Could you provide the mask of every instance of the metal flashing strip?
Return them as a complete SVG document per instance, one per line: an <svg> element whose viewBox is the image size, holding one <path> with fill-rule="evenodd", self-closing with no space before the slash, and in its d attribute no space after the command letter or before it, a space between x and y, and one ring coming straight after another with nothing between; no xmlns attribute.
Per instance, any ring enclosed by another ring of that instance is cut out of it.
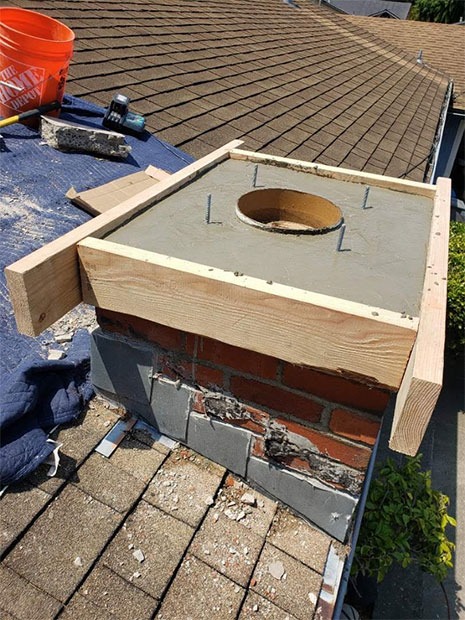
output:
<svg viewBox="0 0 465 620"><path fill-rule="evenodd" d="M341 610L343 606L349 579L357 545L359 534L371 483L378 451L382 428L386 418L385 417L383 423L379 429L375 444L373 448L366 474L361 497L359 502L352 536L350 542L350 551L345 564L334 610L333 620L339 620ZM393 402L391 399L391 406L393 406Z"/></svg>
<svg viewBox="0 0 465 620"><path fill-rule="evenodd" d="M433 152L434 154L432 162L431 161L432 170L430 178L430 184L434 184L436 180L436 172L444 131L445 126L449 107L452 94L453 82L452 80L449 82L441 115L437 134L438 136L435 148L433 146ZM427 174L426 172L425 177L426 181Z"/></svg>
<svg viewBox="0 0 465 620"><path fill-rule="evenodd" d="M330 547L327 557L322 586L317 604L315 616L318 620L332 619L336 620L335 609L341 582L345 561L345 557L339 553L334 542Z"/></svg>
<svg viewBox="0 0 465 620"><path fill-rule="evenodd" d="M134 428L135 430L139 430L147 432L154 440L163 445L171 450L175 449L179 444L167 436L162 434L153 427L141 420L138 420Z"/></svg>
<svg viewBox="0 0 465 620"><path fill-rule="evenodd" d="M136 418L130 418L127 420L119 420L107 434L94 450L107 458L114 452L129 430L136 424L137 420Z"/></svg>

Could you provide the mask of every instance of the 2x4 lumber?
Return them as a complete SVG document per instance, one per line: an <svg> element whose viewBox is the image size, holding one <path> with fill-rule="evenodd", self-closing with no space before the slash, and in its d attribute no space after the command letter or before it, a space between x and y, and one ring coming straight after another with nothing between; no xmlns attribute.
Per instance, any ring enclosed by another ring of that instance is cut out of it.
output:
<svg viewBox="0 0 465 620"><path fill-rule="evenodd" d="M160 181L170 176L170 173L150 165L146 170L142 170L116 179L104 184L78 193L72 186L65 196L84 210L95 216L105 212L146 189L152 187Z"/></svg>
<svg viewBox="0 0 465 620"><path fill-rule="evenodd" d="M356 183L362 183L370 185L374 187L378 187L406 193L434 198L435 194L435 189L432 185L365 172L335 167L288 158L247 151L245 150L235 149L230 152L231 159L234 159L284 167L304 172L308 172L320 176L333 179Z"/></svg>
<svg viewBox="0 0 465 620"><path fill-rule="evenodd" d="M442 388L446 317L448 253L451 187L451 179L439 178L437 182L428 252L417 339L398 393L389 445L391 449L409 455L416 455Z"/></svg>
<svg viewBox="0 0 465 620"><path fill-rule="evenodd" d="M332 373L363 377L367 381L394 389L398 389L416 334L417 320L406 321L397 313L286 286L246 276L237 276L230 272L100 239L88 238L79 243L83 297L86 303L106 309L133 315L179 329L213 338L229 344L263 353L295 364L324 369Z"/></svg>
<svg viewBox="0 0 465 620"><path fill-rule="evenodd" d="M108 211L87 222L7 267L5 273L18 329L21 333L35 337L82 301L77 250L77 243L88 236L101 236L113 230L146 208L165 197L203 172L229 157L229 151L242 143L238 140L234 140L156 184Z"/></svg>

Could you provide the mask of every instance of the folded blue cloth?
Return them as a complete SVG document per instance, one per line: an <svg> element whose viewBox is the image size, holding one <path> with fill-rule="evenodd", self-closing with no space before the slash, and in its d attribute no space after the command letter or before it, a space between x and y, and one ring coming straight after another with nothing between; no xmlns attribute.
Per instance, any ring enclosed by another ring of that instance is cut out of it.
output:
<svg viewBox="0 0 465 620"><path fill-rule="evenodd" d="M68 422L76 418L93 393L90 377L90 364L88 346L79 349L68 359L57 361L45 361L40 359L26 363L9 376L0 388L0 487L10 484L26 476L48 457L54 448L53 444L47 442L49 428ZM84 331L80 336L81 341L88 340L88 335Z"/></svg>

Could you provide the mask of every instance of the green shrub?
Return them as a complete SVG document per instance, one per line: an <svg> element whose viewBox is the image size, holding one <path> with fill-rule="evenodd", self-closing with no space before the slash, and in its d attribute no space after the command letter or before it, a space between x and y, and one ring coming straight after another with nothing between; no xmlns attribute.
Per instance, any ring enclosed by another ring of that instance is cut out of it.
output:
<svg viewBox="0 0 465 620"><path fill-rule="evenodd" d="M448 540L445 531L448 524L456 526L455 520L446 513L450 498L431 487L431 472L421 472L421 455L411 458L407 457L401 467L390 459L381 467L376 478L371 483L359 537L352 572L375 577L380 582L395 562L404 568L415 561L421 570L434 576L439 583L444 579L449 568L453 567L452 555L455 545Z"/></svg>
<svg viewBox="0 0 465 620"><path fill-rule="evenodd" d="M447 344L449 349L458 352L463 352L465 345L465 223L459 222L451 222L450 229L449 258L448 281L448 302L447 325Z"/></svg>

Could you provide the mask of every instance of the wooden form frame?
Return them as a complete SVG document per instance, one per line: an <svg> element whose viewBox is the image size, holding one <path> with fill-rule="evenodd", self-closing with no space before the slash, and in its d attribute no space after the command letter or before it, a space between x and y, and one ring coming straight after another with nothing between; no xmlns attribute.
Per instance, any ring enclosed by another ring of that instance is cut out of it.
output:
<svg viewBox="0 0 465 620"><path fill-rule="evenodd" d="M231 150L243 142L234 140L201 159L189 165L110 210L85 223L14 263L5 269L6 277L18 329L21 333L31 336L36 336L81 302L82 298L77 251L77 243L89 236L102 236L118 227L142 211L184 185L200 174L228 157Z"/></svg>
<svg viewBox="0 0 465 620"><path fill-rule="evenodd" d="M401 319L399 313L378 309L378 316L373 316L373 307L299 289L246 276L236 276L231 272L99 239L88 238L78 244L84 301L92 305L140 317L279 358L293 363L324 369L330 372L359 376L392 389L397 389L416 334L417 321Z"/></svg>
<svg viewBox="0 0 465 620"><path fill-rule="evenodd" d="M404 375L397 397L389 446L394 450L411 455L416 455L442 388L446 315L449 232L450 213L451 179L439 178L437 181L431 229L417 338Z"/></svg>
<svg viewBox="0 0 465 620"><path fill-rule="evenodd" d="M134 315L280 358L293 363L322 369L387 387L399 393L390 445L394 449L411 455L416 452L441 388L445 321L450 181L440 178L436 186L235 149L240 141L234 141L112 209L7 268L6 272L19 330L30 335L36 335L82 300L93 305ZM374 186L433 198L435 204L420 317L407 322L396 313L361 304L250 278L167 256L127 247L100 238L175 191L203 172L228 158L286 167L315 175ZM78 253L81 265L82 290L80 285ZM283 316L287 331L283 337Z"/></svg>

